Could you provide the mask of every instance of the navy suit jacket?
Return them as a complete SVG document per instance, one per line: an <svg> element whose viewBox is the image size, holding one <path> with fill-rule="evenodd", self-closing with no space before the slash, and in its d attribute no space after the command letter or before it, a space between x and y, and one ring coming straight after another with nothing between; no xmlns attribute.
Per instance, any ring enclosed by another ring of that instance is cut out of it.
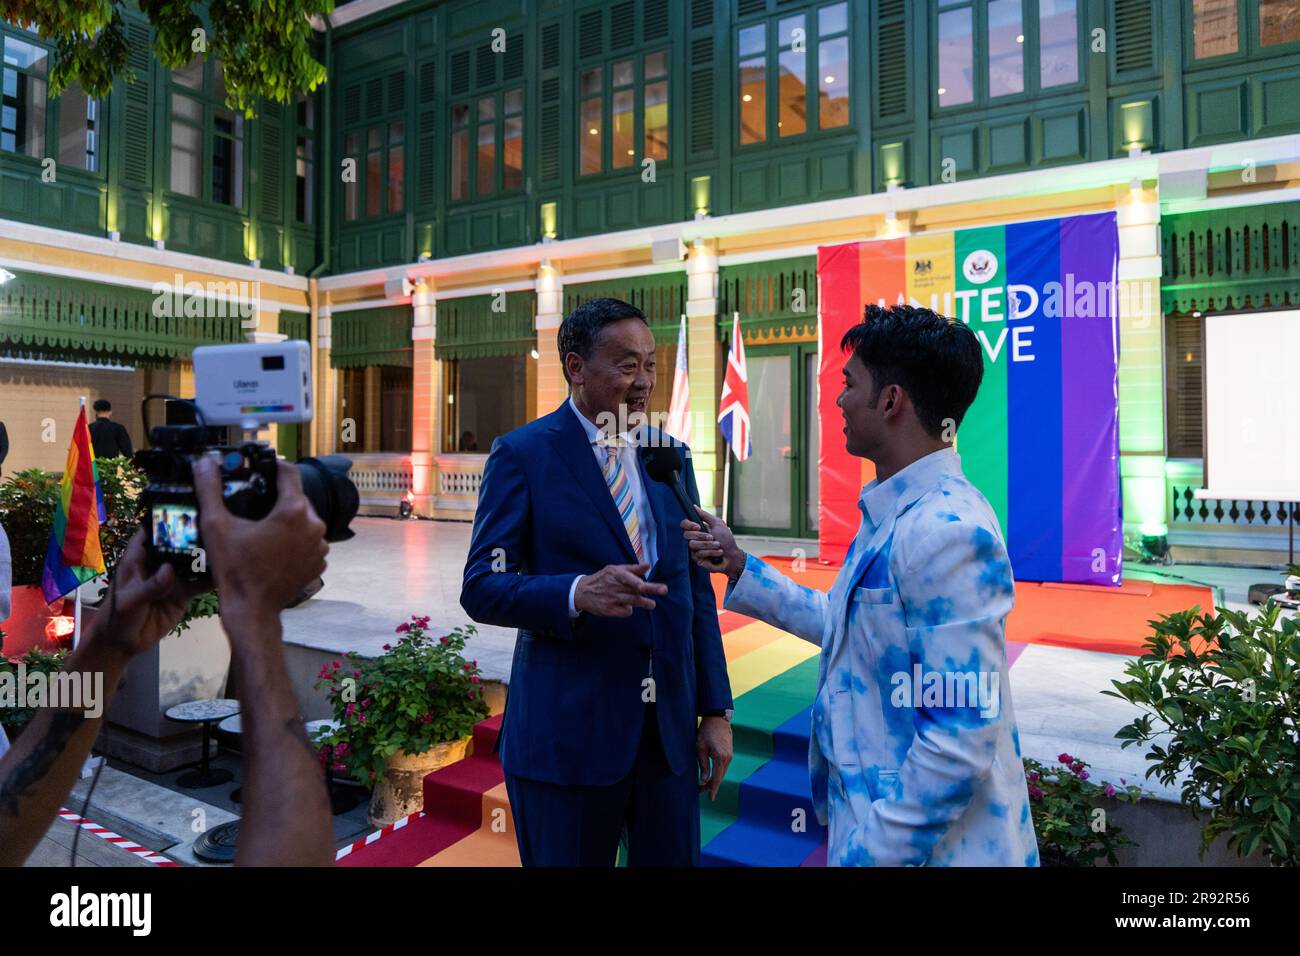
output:
<svg viewBox="0 0 1300 956"><path fill-rule="evenodd" d="M636 564L635 553L584 430L566 401L557 410L495 440L484 469L460 603L475 622L519 629L500 744L502 766L508 774L561 785L610 785L629 775L636 759L646 707L642 694L652 648L657 719L667 761L674 774L686 773L695 763L696 718L704 711L731 708L732 702L714 595L707 572L692 562L680 530L680 507L667 485L651 480L638 456L641 479L655 517L658 558L649 580L666 584L669 594L655 597L655 609L635 609L630 617L568 616L568 595L575 575L593 573L610 564ZM688 497L698 503L698 491L686 447L650 428L651 436L682 448Z"/></svg>

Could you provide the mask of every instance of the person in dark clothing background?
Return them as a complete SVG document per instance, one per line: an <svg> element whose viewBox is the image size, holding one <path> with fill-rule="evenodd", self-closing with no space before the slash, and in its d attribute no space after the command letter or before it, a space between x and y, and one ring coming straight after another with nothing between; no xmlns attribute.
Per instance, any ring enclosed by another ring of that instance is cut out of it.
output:
<svg viewBox="0 0 1300 956"><path fill-rule="evenodd" d="M88 426L96 459L120 456L131 458L133 454L133 446L126 428L122 424L111 421L112 409L111 403L105 399L98 399L93 404L93 409L96 414L95 421Z"/></svg>
<svg viewBox="0 0 1300 956"><path fill-rule="evenodd" d="M7 456L9 449L9 442L6 428L4 423L0 420L0 474L3 469L3 464Z"/></svg>

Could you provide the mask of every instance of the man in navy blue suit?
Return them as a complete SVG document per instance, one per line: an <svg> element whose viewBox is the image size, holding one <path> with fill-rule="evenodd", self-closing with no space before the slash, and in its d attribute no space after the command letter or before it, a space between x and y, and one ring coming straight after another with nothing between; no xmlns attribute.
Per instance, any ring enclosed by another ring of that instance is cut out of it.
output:
<svg viewBox="0 0 1300 956"><path fill-rule="evenodd" d="M654 443L678 445L684 457L687 495L699 502L688 448L643 423L655 381L655 343L642 311L620 300L594 298L563 319L557 345L571 396L557 410L496 440L485 467L460 599L474 621L519 629L499 747L523 865L613 865L621 837L626 836L629 865L695 865L700 850L698 793L707 788L714 798L732 756L730 691L714 596L706 571L691 561L679 526L682 514L669 486L649 479L641 453Z"/></svg>

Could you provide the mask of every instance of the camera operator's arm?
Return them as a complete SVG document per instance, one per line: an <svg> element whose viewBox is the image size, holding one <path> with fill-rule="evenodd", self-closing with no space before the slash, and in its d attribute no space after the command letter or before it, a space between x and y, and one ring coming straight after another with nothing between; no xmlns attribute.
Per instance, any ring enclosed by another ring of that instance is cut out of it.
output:
<svg viewBox="0 0 1300 956"><path fill-rule="evenodd" d="M172 568L166 564L151 575L146 570L143 532L138 532L115 570L114 580L76 649L61 668L65 674L91 675L91 687L95 686L95 675L102 675L102 693L80 710L43 707L0 762L0 865L21 865L46 832L72 788L91 749L127 664L137 654L149 649L176 626L189 602L201 591L197 586L179 583Z"/></svg>
<svg viewBox="0 0 1300 956"><path fill-rule="evenodd" d="M220 597L221 617L240 676L241 716L246 769L243 785L243 816L236 860L237 865L331 865L334 857L332 820L320 763L307 738L286 667L279 616L282 609L323 572L328 546L324 540L325 527L305 498L297 467L280 461L277 477L277 503L268 516L255 522L236 517L225 507L216 466L206 459L195 466L195 487L200 503L200 529L208 564Z"/></svg>

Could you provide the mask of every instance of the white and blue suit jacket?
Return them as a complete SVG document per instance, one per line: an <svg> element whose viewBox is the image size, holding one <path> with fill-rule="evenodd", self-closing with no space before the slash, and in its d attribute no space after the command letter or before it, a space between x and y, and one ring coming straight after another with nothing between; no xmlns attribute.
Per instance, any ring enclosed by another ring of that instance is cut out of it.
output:
<svg viewBox="0 0 1300 956"><path fill-rule="evenodd" d="M959 457L950 447L923 457L884 481L867 484L861 496L862 523L830 594L803 587L751 555L741 576L727 590L724 607L765 621L822 647L809 751L813 805L822 824L829 824L829 865L930 865L1035 866L1038 857L1008 680L1004 626L1014 601L1012 572L997 519L986 499L962 474Z"/></svg>

